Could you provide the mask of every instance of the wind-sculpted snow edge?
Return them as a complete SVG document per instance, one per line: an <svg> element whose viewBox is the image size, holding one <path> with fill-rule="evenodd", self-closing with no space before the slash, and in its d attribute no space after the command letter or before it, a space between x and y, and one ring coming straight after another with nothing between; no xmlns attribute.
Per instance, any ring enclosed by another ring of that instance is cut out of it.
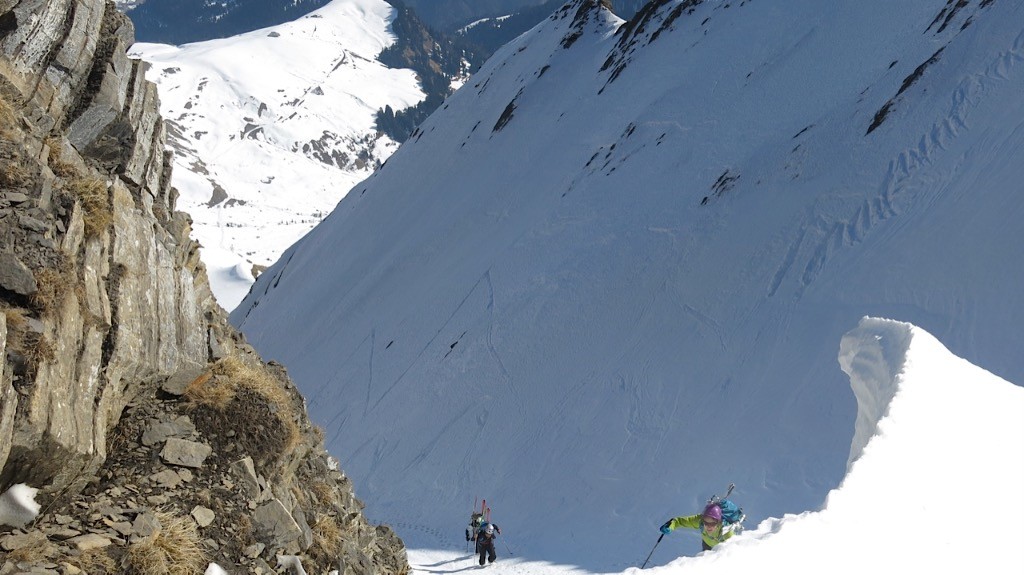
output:
<svg viewBox="0 0 1024 575"><path fill-rule="evenodd" d="M864 317L856 328L845 334L841 341L838 360L842 369L850 378L850 384L857 401L858 408L854 434L847 463L847 471L860 456L870 439L877 434L879 421L887 414L889 406L899 387L899 376L906 362L907 353L912 339L914 328L911 324L876 318Z"/></svg>
<svg viewBox="0 0 1024 575"><path fill-rule="evenodd" d="M985 530L985 554L962 544L963 530L947 528L945 521L977 506L979 494L998 489L998 505L1001 510L1024 510L1024 492L1015 487L1024 481L1024 462L1018 457L1001 455L1019 453L1024 430L1024 389L958 357L929 332L909 323L866 317L842 338L838 360L857 398L859 409L846 477L829 494L820 509L771 517L710 551L670 561L662 572L699 575L732 571L755 571L767 565L784 565L789 574L820 573L823 558L843 557L842 573L871 572L884 563L886 572L914 571L959 572L1017 572L1024 563L1018 551L1024 525L1015 521L1001 521L998 529ZM890 552L876 547L879 530L892 528L900 533ZM983 445L998 440L997 457Z"/></svg>

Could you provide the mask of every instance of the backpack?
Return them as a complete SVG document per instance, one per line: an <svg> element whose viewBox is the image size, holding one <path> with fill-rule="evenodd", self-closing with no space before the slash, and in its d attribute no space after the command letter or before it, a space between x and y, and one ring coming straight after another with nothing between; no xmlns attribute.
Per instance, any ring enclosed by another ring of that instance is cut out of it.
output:
<svg viewBox="0 0 1024 575"><path fill-rule="evenodd" d="M470 525L473 527L474 531L479 529L483 525L484 521L484 516L482 513L478 513L474 512L471 517Z"/></svg>
<svg viewBox="0 0 1024 575"><path fill-rule="evenodd" d="M475 538L476 534L484 522L484 517L483 513L478 513L474 512L471 516L470 524L466 528L465 533L466 541L469 541Z"/></svg>
<svg viewBox="0 0 1024 575"><path fill-rule="evenodd" d="M725 525L729 525L742 522L745 518L742 509L729 499L723 499L716 502L721 509L723 522Z"/></svg>

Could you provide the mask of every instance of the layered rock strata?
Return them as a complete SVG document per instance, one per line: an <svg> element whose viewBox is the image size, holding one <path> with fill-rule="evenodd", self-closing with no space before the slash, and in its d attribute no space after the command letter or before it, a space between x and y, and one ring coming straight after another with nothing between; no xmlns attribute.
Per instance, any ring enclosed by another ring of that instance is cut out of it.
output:
<svg viewBox="0 0 1024 575"><path fill-rule="evenodd" d="M155 86L144 80L144 63L125 56L134 34L129 20L103 0L0 0L0 310L0 491L19 483L38 488L44 514L22 531L0 526L0 573L24 571L35 562L54 566L54 572L75 572L84 554L95 559L90 573L105 570L103 557L113 562L112 572L130 572L132 552L161 531L159 517L187 517L200 536L201 550L231 572L265 572L278 553L309 554L306 563L353 573L404 573L408 569L402 544L388 528L368 525L348 481L332 464L283 369L269 369L227 323L225 313L215 304L186 214L175 210L176 191L170 186L170 164ZM317 542L311 523L328 534Z"/></svg>

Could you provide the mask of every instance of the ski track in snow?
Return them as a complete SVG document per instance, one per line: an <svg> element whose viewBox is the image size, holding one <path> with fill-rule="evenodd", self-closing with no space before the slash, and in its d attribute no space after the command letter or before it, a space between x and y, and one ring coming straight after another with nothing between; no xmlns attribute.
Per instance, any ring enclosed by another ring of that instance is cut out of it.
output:
<svg viewBox="0 0 1024 575"><path fill-rule="evenodd" d="M787 273L797 261L804 240L811 236L819 238L801 275L798 294L804 292L817 278L837 251L863 241L875 227L895 216L899 216L916 203L921 202L924 207L931 205L939 194L930 193L947 187L949 179L957 172L935 161L939 152L949 152L962 131L970 130L969 116L982 99L983 94L993 88L992 83L1009 83L1020 69L1016 66L1024 59L1024 32L1022 32L1008 49L999 53L983 71L967 76L952 93L949 113L918 137L915 146L903 149L889 163L878 197L864 201L848 220L837 222L819 214L817 222L804 226L795 242L785 256L769 287L769 297L775 295Z"/></svg>
<svg viewBox="0 0 1024 575"><path fill-rule="evenodd" d="M451 550L455 550L459 549L458 545L455 540L448 537L447 530L443 530L436 528L423 525L404 522L388 522L383 522L400 532L417 532L429 535L437 544L439 549Z"/></svg>
<svg viewBox="0 0 1024 575"><path fill-rule="evenodd" d="M402 381L409 372L425 355L432 347L437 338L446 332L446 328L450 325L466 303L485 279L489 281L489 269L469 290L456 307L442 323L436 332L413 359L409 363L406 368L387 388L384 392L373 404L369 411L377 408L380 404ZM372 369L368 377L372 381L373 374ZM369 396L367 400L369 406ZM447 356L447 353L442 359Z"/></svg>
<svg viewBox="0 0 1024 575"><path fill-rule="evenodd" d="M486 345L490 354L494 359L501 375L508 386L521 420L526 420L527 412L522 397L522 393L514 379L504 364L493 342L493 337L497 323L495 319L495 295L490 267L484 274L488 289L488 299L486 308L488 313L488 327L486 335Z"/></svg>

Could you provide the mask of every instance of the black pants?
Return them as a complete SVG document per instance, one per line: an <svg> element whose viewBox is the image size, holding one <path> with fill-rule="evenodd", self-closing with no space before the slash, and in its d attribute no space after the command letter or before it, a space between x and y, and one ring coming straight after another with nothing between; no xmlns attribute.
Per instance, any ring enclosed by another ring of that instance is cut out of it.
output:
<svg viewBox="0 0 1024 575"><path fill-rule="evenodd" d="M708 543L702 540L702 550L705 551L711 550L712 548Z"/></svg>
<svg viewBox="0 0 1024 575"><path fill-rule="evenodd" d="M493 563L496 559L496 552L493 539L489 540L482 537L477 540L476 548L479 555L479 565L484 566L486 561Z"/></svg>

